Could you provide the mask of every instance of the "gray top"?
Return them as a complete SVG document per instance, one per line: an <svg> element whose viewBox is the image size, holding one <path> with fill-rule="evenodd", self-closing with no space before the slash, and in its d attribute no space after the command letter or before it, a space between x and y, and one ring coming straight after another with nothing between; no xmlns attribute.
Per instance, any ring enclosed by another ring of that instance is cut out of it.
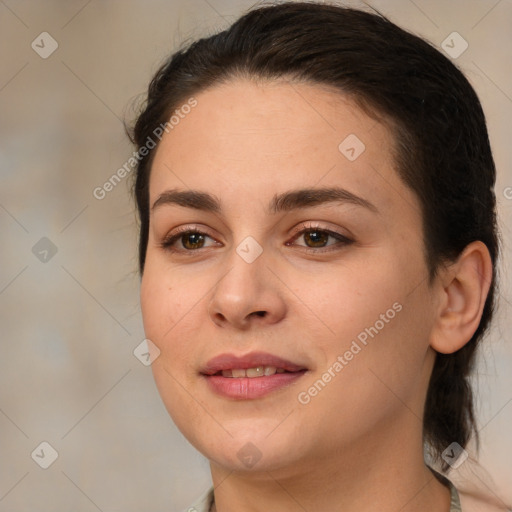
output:
<svg viewBox="0 0 512 512"><path fill-rule="evenodd" d="M458 493L457 491L451 482L449 483L450 487L451 495L450 512L462 512L461 510L461 506Z"/></svg>
<svg viewBox="0 0 512 512"><path fill-rule="evenodd" d="M430 468L433 473L438 479L440 482L449 487L451 495L450 512L461 512L461 506L459 497L458 492L452 483L445 476Z"/></svg>

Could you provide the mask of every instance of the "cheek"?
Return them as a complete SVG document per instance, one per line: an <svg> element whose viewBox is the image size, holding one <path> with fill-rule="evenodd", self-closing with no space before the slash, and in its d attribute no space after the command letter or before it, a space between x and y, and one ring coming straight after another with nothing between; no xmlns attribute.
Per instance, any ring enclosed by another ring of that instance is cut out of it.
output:
<svg viewBox="0 0 512 512"><path fill-rule="evenodd" d="M380 253L379 257L360 262L333 275L323 288L323 294L310 295L310 301L320 313L321 318L335 335L318 339L326 355L327 368L333 365L339 356L346 356L343 370L344 378L337 380L341 388L358 390L378 387L386 389L379 378L398 392L406 394L421 374L428 348L429 336L434 316L421 253L418 249L415 254Z"/></svg>
<svg viewBox="0 0 512 512"><path fill-rule="evenodd" d="M169 271L165 264L159 264L157 258L149 258L142 278L140 294L141 307L145 334L160 350L160 354L157 365L153 364L154 370L160 372L164 378L166 371L173 375L179 376L181 382L189 381L196 369L191 370L198 357L198 351L205 338L201 334L201 327L204 323L206 312L205 296L211 284L200 278L196 279L178 270ZM171 384L172 379L167 376Z"/></svg>
<svg viewBox="0 0 512 512"><path fill-rule="evenodd" d="M174 323L173 319L169 317L173 309L171 306L169 294L165 292L167 288L163 281L158 281L154 278L154 274L146 267L141 284L140 300L144 329L147 338L151 339L161 350L165 325L167 323L167 328Z"/></svg>
<svg viewBox="0 0 512 512"><path fill-rule="evenodd" d="M372 296L371 300L365 300L363 309L357 304L352 304L350 310L342 307L338 310L337 323L333 324L337 335L336 339L324 337L325 366L321 365L312 377L299 389L304 393L300 399L311 401L301 409L307 424L317 418L322 418L322 427L326 439L333 440L355 439L366 434L384 422L407 416L422 418L424 393L429 369L426 358L428 345L425 341L423 326L417 324L418 310L411 301L402 299L391 303L383 297Z"/></svg>
<svg viewBox="0 0 512 512"><path fill-rule="evenodd" d="M393 320L396 315L397 305L393 310L393 305L397 302L401 304L404 300L408 290L408 280L409 269L402 267L396 255L388 254L383 257L378 255L355 261L347 267L340 268L338 272L333 272L323 278L324 287L311 288L317 292L309 292L310 301L320 311L326 322L334 332L341 335L340 339L357 336L358 333L378 322L380 328L382 321ZM384 320L380 319L381 315L385 315ZM315 284L313 279L310 284Z"/></svg>
<svg viewBox="0 0 512 512"><path fill-rule="evenodd" d="M194 344L189 341L198 324L194 319L194 315L201 306L189 293L179 293L180 288L169 278L164 270L160 271L150 262L146 267L142 279L140 297L145 335L158 347L160 353L151 366L154 380L165 407L174 421L179 427L184 429L191 416L197 416L198 412L191 404L188 390L192 389L194 373L190 362L195 360L194 349Z"/></svg>
<svg viewBox="0 0 512 512"><path fill-rule="evenodd" d="M161 349L167 345L175 331L179 330L180 322L191 308L191 304L197 303L196 295L185 284L176 280L176 271L174 277L164 265L160 264L156 258L148 257L141 284L140 295L141 308L145 333Z"/></svg>

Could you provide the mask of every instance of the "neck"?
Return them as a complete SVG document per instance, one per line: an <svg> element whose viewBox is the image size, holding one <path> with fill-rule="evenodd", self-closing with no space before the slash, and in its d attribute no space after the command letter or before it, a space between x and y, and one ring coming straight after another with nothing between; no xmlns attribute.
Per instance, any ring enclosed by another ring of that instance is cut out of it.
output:
<svg viewBox="0 0 512 512"><path fill-rule="evenodd" d="M392 439L379 439L373 433L370 439L360 439L339 453L323 452L308 459L291 463L289 467L273 468L267 470L239 472L226 469L211 463L211 469L215 492L216 512L232 512L236 511L253 512L295 512L299 510L342 510L346 512L374 512L377 504L380 512L429 512L433 510L450 512L450 494L448 489L439 482L424 463L421 435L416 432L418 419L411 414L410 423ZM409 437L406 432L414 432Z"/></svg>

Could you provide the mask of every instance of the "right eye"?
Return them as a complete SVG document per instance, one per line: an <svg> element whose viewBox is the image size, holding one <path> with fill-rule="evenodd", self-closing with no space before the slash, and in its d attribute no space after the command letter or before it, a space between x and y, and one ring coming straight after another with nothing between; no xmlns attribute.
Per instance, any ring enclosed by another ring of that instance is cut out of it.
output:
<svg viewBox="0 0 512 512"><path fill-rule="evenodd" d="M173 252L194 252L200 249L211 247L212 245L219 244L214 239L215 243L209 246L205 246L205 242L207 238L213 240L209 235L196 229L184 228L179 230L176 232L172 233L163 240L159 245L164 249ZM177 247L176 245L180 245L182 247Z"/></svg>

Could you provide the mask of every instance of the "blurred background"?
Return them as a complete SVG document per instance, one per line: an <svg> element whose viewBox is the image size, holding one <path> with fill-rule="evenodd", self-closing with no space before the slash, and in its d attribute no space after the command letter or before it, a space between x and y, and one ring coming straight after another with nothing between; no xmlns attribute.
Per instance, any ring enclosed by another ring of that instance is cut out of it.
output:
<svg viewBox="0 0 512 512"><path fill-rule="evenodd" d="M222 30L254 4L254 0L0 0L0 337L0 512L93 511L178 511L185 508L211 484L208 462L190 446L170 420L158 395L140 343L144 340L138 294L136 213L129 193L130 175L103 193L95 193L127 160L133 151L124 133L123 119L133 119L132 103L144 90L162 61L185 41ZM499 305L494 326L481 350L475 381L478 391L478 417L482 443L478 465L467 461L448 475L459 484L512 503L512 300L510 271L512 211L512 152L510 121L512 114L512 0L368 0L365 8L373 7L401 26L430 40L465 72L483 102L498 171L497 194L503 243ZM363 7L363 2L351 1L342 4Z"/></svg>

